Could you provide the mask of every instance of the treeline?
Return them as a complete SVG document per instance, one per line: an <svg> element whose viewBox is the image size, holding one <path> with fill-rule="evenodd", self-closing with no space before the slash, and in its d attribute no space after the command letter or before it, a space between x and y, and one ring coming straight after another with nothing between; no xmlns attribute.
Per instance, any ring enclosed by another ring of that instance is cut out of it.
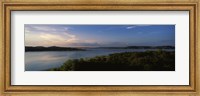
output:
<svg viewBox="0 0 200 96"><path fill-rule="evenodd" d="M175 49L175 47L173 46L129 46L125 48L139 49Z"/></svg>
<svg viewBox="0 0 200 96"><path fill-rule="evenodd" d="M175 47L173 46L128 46L126 47L98 47L100 48L113 49L175 49Z"/></svg>
<svg viewBox="0 0 200 96"><path fill-rule="evenodd" d="M48 70L55 71L175 71L175 52L170 52L159 50L158 51L154 51L138 52L128 52L111 54L107 56L97 56L93 58L89 58L83 59L84 58L79 59L75 59L66 61L62 66L58 68L53 68Z"/></svg>
<svg viewBox="0 0 200 96"><path fill-rule="evenodd" d="M38 46L34 47L30 46L25 46L25 52L34 51L83 51L84 49L75 48L67 47L60 47L54 46L48 47Z"/></svg>

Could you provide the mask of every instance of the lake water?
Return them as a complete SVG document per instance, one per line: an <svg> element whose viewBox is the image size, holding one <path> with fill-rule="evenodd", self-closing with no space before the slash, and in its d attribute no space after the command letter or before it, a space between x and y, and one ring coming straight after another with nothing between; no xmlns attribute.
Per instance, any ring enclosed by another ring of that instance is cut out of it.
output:
<svg viewBox="0 0 200 96"><path fill-rule="evenodd" d="M88 49L85 51L51 51L29 52L25 52L25 71L37 71L46 70L52 68L58 67L60 66L66 61L70 59L88 58L98 56L107 55L113 53L130 52L142 52L148 50L157 50L155 49ZM174 49L170 49L166 51L174 51Z"/></svg>

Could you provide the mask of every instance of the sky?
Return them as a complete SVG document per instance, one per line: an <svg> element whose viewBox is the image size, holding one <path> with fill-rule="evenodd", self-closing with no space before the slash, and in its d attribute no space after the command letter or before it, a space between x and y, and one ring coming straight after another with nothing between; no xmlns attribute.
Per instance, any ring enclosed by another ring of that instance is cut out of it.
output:
<svg viewBox="0 0 200 96"><path fill-rule="evenodd" d="M72 25L50 24L26 24L24 25L25 37L25 46L44 46L46 47L51 46L72 47L115 47L136 46L175 46L175 25Z"/></svg>

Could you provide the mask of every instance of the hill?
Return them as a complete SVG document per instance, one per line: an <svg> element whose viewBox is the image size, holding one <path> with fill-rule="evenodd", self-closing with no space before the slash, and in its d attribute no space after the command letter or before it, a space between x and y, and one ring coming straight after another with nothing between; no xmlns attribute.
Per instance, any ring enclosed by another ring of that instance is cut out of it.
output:
<svg viewBox="0 0 200 96"><path fill-rule="evenodd" d="M60 47L54 46L48 47L38 46L34 47L30 46L25 46L25 52L36 51L84 51L84 49L78 48L64 47Z"/></svg>

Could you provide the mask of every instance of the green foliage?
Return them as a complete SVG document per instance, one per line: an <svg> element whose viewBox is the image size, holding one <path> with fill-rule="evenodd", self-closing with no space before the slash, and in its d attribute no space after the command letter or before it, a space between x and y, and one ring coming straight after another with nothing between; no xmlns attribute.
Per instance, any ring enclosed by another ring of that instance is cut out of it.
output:
<svg viewBox="0 0 200 96"><path fill-rule="evenodd" d="M79 59L69 60L64 63L61 67L57 68L50 69L50 71L174 71L175 69L175 52L170 52L164 51L160 49L160 50L155 51L137 52L131 52L117 53L111 54L107 56L97 56L92 58L84 59L83 58Z"/></svg>

